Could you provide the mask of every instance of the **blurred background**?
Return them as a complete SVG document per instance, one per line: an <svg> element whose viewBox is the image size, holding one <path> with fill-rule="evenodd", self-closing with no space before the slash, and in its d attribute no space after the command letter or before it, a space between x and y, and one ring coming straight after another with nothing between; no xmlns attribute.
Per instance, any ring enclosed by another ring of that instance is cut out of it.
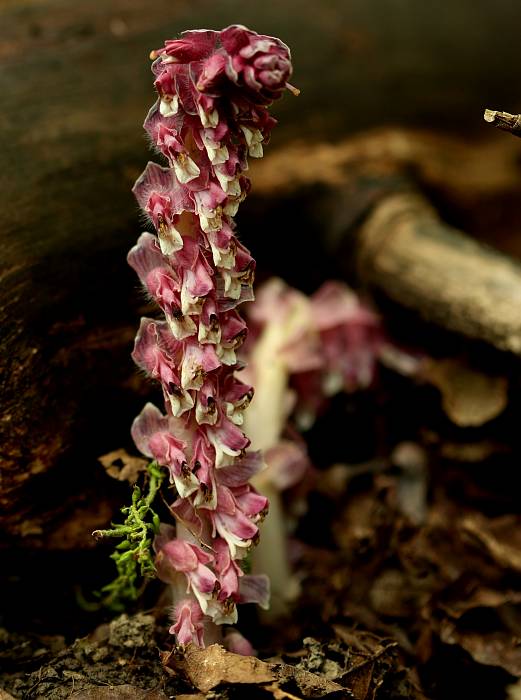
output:
<svg viewBox="0 0 521 700"><path fill-rule="evenodd" d="M74 566L88 579L95 556L90 531L108 522L129 489L107 478L97 457L121 446L131 450L129 427L150 391L131 365L130 352L144 301L125 259L142 226L130 189L151 156L141 126L154 97L148 53L185 29L243 24L260 33L278 36L292 48L295 83L301 96L286 95L273 111L279 121L264 163L251 170L253 194L242 207L239 222L243 238L258 258L261 279L274 271L309 292L329 276L344 274L347 267L311 246L344 217L353 223L374 191L352 187L344 209L335 198L336 168L348 161L355 169L366 160L383 162L395 177L394 161L401 162L400 177L414 177L448 222L516 257L521 256L519 202L519 139L493 132L482 120L485 106L517 113L521 108L518 63L521 5L510 0L461 0L451 3L411 0L265 0L258 2L190 0L110 0L0 0L0 267L0 374L0 432L3 586L7 594L33 584L30 572L46 567L49 611L63 602L61 592L74 586L62 573L58 587L52 573ZM26 615L48 627L50 618L34 602ZM7 624L19 624L16 608L4 611ZM364 179L380 180L370 168Z"/></svg>

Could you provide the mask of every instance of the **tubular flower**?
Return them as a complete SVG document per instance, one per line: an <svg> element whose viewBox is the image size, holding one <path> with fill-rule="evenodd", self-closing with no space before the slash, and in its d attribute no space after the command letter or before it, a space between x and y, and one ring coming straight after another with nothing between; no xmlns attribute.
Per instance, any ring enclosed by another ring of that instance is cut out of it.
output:
<svg viewBox="0 0 521 700"><path fill-rule="evenodd" d="M234 375L241 367L236 355L248 331L236 308L253 297L252 287L256 261L237 239L233 217L249 190L248 157L261 157L275 122L267 109L290 85L291 61L288 47L278 40L235 25L220 31L189 31L152 53L154 82L158 97L143 123L153 148L165 158L166 167L150 162L133 187L134 196L155 231L143 233L127 257L148 294L163 314L161 319L142 318L132 357L145 374L161 383L166 413L148 403L132 425L132 436L140 452L167 469L178 496L170 507L176 527L162 527L155 544L157 574L172 586L174 600L172 632L180 644L204 645L205 637L216 638L210 625L236 622L236 603L253 602L267 607L269 595L267 576L244 576L239 562L258 539L258 523L268 510L267 499L256 492L248 480L264 466L259 452L247 452L250 441L242 430L243 416L254 390Z"/></svg>

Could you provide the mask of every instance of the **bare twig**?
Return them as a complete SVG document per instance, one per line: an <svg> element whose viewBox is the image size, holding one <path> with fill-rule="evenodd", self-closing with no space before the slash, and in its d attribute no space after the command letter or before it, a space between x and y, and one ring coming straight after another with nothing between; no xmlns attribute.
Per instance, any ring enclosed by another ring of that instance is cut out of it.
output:
<svg viewBox="0 0 521 700"><path fill-rule="evenodd" d="M505 112L485 109L484 116L485 121L504 131L508 131L516 136L521 137L521 114L515 115Z"/></svg>

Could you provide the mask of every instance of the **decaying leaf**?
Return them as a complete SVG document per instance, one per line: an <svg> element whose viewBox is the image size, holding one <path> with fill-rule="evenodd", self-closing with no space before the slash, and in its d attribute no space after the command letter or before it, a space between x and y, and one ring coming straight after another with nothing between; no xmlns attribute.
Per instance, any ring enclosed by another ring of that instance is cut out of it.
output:
<svg viewBox="0 0 521 700"><path fill-rule="evenodd" d="M452 621L444 620L440 626L440 639L447 644L457 644L464 648L478 663L493 666L498 666L517 677L521 677L521 647L509 631L496 631L487 633L482 630L476 631L459 629Z"/></svg>
<svg viewBox="0 0 521 700"><path fill-rule="evenodd" d="M148 462L146 459L129 455L125 449L117 449L98 458L109 476L120 481L127 481L131 484L135 483L140 473L146 470Z"/></svg>
<svg viewBox="0 0 521 700"><path fill-rule="evenodd" d="M326 698L333 700L349 697L345 688L338 684L320 676L284 663L268 663L251 656L243 656L226 651L222 646L215 644L203 649L192 645L188 646L184 654L164 656L164 660L185 675L190 682L201 692L206 693L221 685L232 685L240 684L261 686L272 693L274 697L283 700L290 700L294 691L298 691L305 698Z"/></svg>
<svg viewBox="0 0 521 700"><path fill-rule="evenodd" d="M490 556L501 566L521 573L521 516L508 515L493 519L489 519L477 513L465 517L461 524L463 530L477 540Z"/></svg>
<svg viewBox="0 0 521 700"><path fill-rule="evenodd" d="M182 657L171 657L176 667L183 671L192 684L199 690L205 693L222 684L254 684L269 683L275 681L276 677L268 664L250 656L243 656L226 651L222 646L215 644L202 649L190 644Z"/></svg>
<svg viewBox="0 0 521 700"><path fill-rule="evenodd" d="M505 377L488 375L470 368L461 361L454 358L439 360L428 359L424 363L422 373L424 379L438 388L441 393L443 409L452 422L461 427L473 427L480 426L498 416L505 409L508 399L508 383Z"/></svg>
<svg viewBox="0 0 521 700"><path fill-rule="evenodd" d="M448 602L440 601L438 606L447 613L451 618L455 619L459 618L469 611L481 608L490 608L494 609L506 605L513 605L521 603L521 591L514 591L510 590L504 591L500 591L484 587L475 590L466 598Z"/></svg>
<svg viewBox="0 0 521 700"><path fill-rule="evenodd" d="M304 698L326 698L329 700L340 700L351 697L351 694L346 694L349 690L339 684L321 676L304 670L299 669L287 664L276 664L270 665L276 675L279 685L283 688L287 685L293 687L295 685Z"/></svg>

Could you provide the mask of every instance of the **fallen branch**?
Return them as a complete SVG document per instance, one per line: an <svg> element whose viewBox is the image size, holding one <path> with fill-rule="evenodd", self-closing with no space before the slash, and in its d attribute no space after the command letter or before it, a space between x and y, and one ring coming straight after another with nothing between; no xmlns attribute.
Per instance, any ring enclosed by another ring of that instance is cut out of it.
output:
<svg viewBox="0 0 521 700"><path fill-rule="evenodd" d="M515 115L505 112L485 109L484 116L485 121L502 130L507 131L516 136L521 137L521 114Z"/></svg>
<svg viewBox="0 0 521 700"><path fill-rule="evenodd" d="M392 300L419 313L426 320L474 339L484 341L499 349L521 356L521 265L504 255L472 240L464 234L441 221L436 211L421 195L406 192L388 195L377 203L361 228L356 247L359 271L362 279L374 288L381 290Z"/></svg>

